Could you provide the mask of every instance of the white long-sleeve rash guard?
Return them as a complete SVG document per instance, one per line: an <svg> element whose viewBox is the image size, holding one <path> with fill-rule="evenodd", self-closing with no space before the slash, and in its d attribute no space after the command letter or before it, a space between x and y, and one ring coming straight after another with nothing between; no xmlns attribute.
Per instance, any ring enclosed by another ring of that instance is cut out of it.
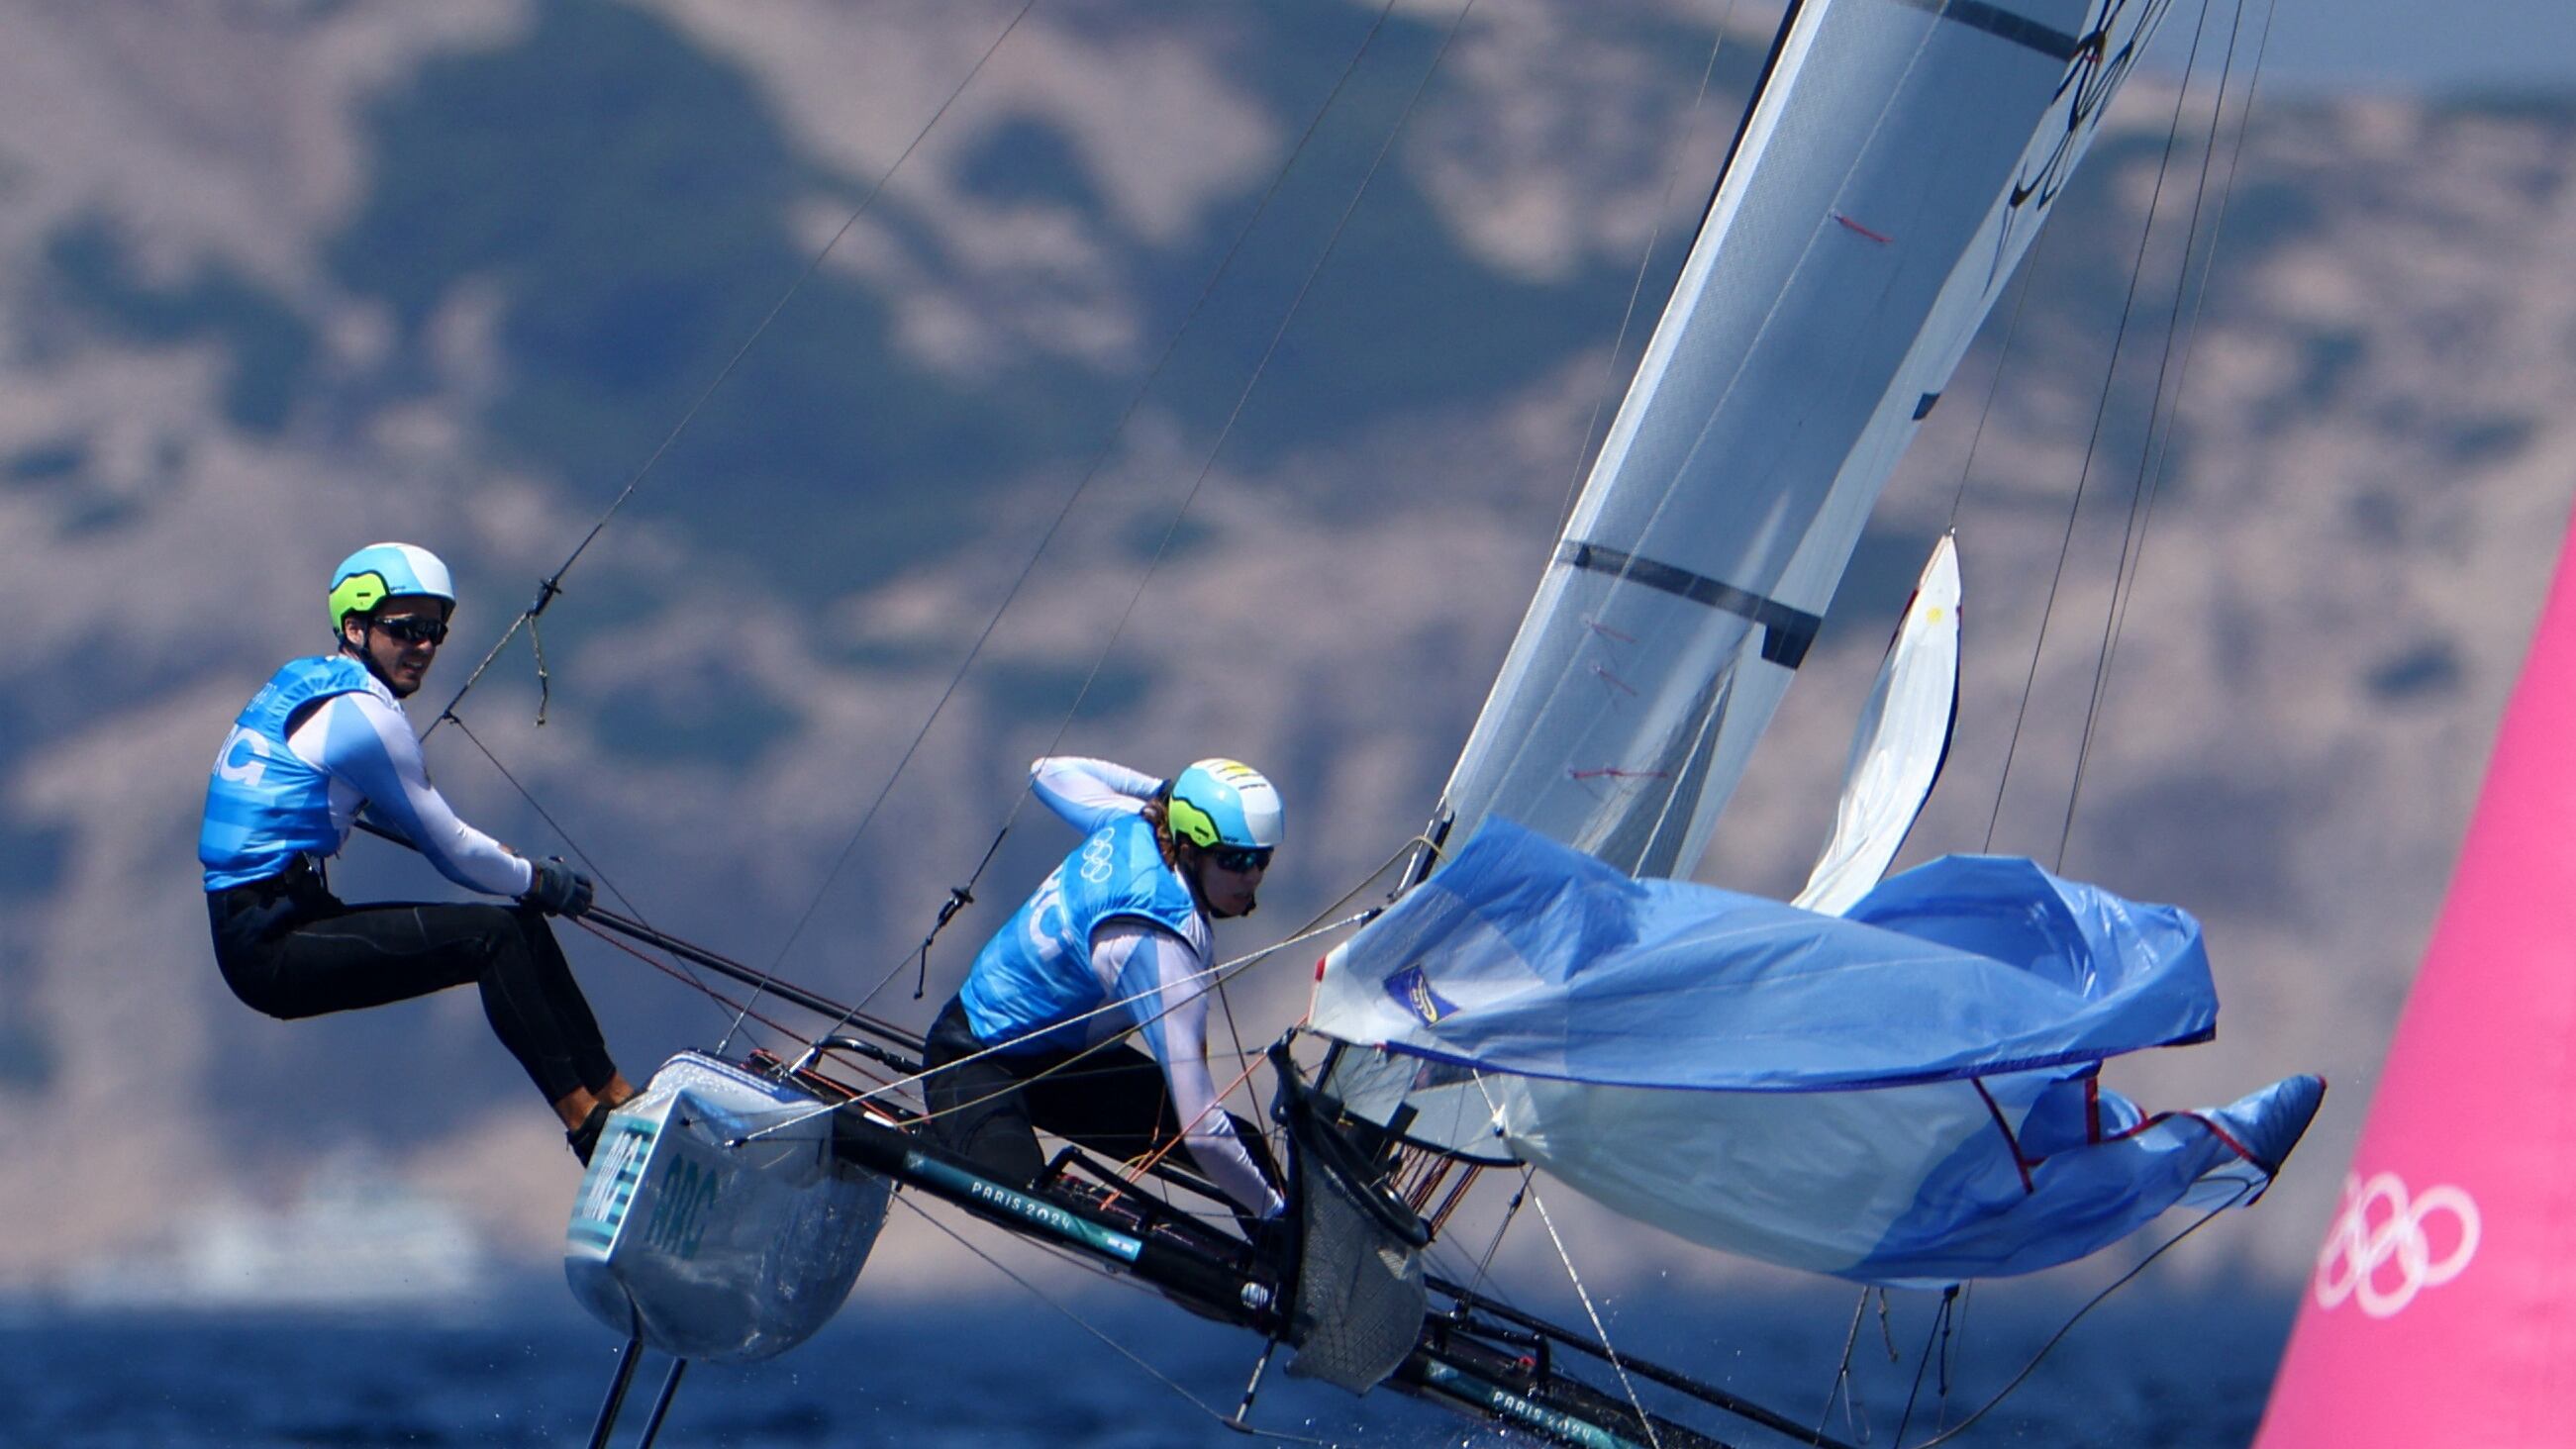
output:
<svg viewBox="0 0 2576 1449"><path fill-rule="evenodd" d="M343 842L362 807L378 822L407 838L442 875L463 887L495 895L515 896L526 892L533 878L532 864L462 821L430 783L418 736L398 706L367 690L333 695L301 721L288 736L288 746L301 759L331 777L331 816Z"/></svg>
<svg viewBox="0 0 2576 1449"><path fill-rule="evenodd" d="M1143 921L1123 918L1102 923L1091 935L1091 966L1104 992L1124 1003L1164 1073L1192 1160L1233 1200L1264 1217L1278 1213L1285 1205L1251 1158L1223 1109L1205 1058L1207 956L1175 933ZM1118 814L1137 814L1161 787L1161 780L1110 762L1072 757L1040 759L1032 768L1032 789L1055 813L1086 834ZM1094 1039L1106 1039L1124 1028L1118 1013L1104 1013L1091 1019Z"/></svg>

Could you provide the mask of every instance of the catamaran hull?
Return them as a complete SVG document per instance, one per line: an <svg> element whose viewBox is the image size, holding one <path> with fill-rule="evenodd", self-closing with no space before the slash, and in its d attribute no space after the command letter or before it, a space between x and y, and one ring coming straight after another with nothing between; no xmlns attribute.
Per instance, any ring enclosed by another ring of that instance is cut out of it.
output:
<svg viewBox="0 0 2576 1449"><path fill-rule="evenodd" d="M771 1357L805 1341L841 1308L882 1227L893 1190L885 1178L840 1161L831 1153L831 1113L807 1093L696 1052L667 1061L638 1096L610 1118L584 1180L566 1233L565 1270L574 1295L602 1324L679 1358L738 1363Z"/></svg>

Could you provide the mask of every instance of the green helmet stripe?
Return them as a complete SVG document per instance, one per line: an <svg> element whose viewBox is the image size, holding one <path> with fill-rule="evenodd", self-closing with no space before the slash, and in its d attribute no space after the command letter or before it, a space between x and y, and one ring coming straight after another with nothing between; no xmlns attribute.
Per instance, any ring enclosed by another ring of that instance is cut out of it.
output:
<svg viewBox="0 0 2576 1449"><path fill-rule="evenodd" d="M1185 797L1174 795L1166 806L1167 818L1174 831L1194 844L1204 848L1216 846L1222 834L1214 819Z"/></svg>
<svg viewBox="0 0 2576 1449"><path fill-rule="evenodd" d="M389 593L387 582L381 574L372 571L351 575L332 589L329 599L334 630L341 627L349 615L371 612Z"/></svg>

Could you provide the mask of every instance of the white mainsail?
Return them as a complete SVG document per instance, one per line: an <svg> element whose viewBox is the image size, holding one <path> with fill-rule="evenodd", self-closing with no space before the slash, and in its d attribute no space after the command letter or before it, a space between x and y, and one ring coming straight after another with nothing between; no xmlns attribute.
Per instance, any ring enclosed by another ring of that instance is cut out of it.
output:
<svg viewBox="0 0 2576 1449"><path fill-rule="evenodd" d="M1499 814L1635 875L1688 875L1820 622L1876 497L2020 258L2167 0L1812 0L1798 8L1671 298L1484 709L1442 795L1452 841Z"/></svg>

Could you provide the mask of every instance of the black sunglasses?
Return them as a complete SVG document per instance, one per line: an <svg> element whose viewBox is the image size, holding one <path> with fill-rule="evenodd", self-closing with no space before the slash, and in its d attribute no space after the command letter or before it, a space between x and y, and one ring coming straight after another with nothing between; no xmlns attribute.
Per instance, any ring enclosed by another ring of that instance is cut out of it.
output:
<svg viewBox="0 0 2576 1449"><path fill-rule="evenodd" d="M1273 847L1252 848L1222 848L1209 852L1212 859L1219 868L1232 873L1242 874L1267 868L1272 858Z"/></svg>
<svg viewBox="0 0 2576 1449"><path fill-rule="evenodd" d="M448 635L448 625L442 620L426 615L399 615L374 619L370 626L400 643L440 645Z"/></svg>

